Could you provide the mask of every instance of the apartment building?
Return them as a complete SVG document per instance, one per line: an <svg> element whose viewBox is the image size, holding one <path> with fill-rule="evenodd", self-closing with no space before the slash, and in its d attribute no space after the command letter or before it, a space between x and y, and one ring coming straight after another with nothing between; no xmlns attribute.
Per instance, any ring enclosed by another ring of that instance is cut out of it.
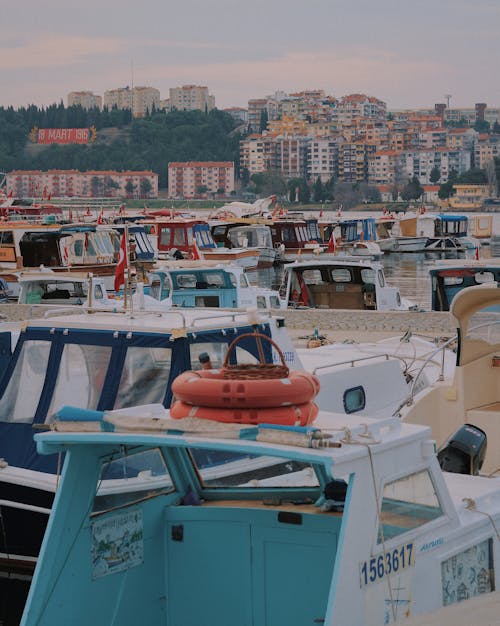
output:
<svg viewBox="0 0 500 626"><path fill-rule="evenodd" d="M405 161L403 151L395 150L382 150L374 153L368 156L368 182L377 185L392 185L402 183L404 177L404 183L407 180L405 175L403 175L403 170Z"/></svg>
<svg viewBox="0 0 500 626"><path fill-rule="evenodd" d="M500 137L496 136L491 136L487 134L478 134L475 142L474 143L473 156L474 154L473 162L474 166L483 169L489 168L495 157L500 157Z"/></svg>
<svg viewBox="0 0 500 626"><path fill-rule="evenodd" d="M104 105L109 109L115 108L122 109L131 109L133 117L140 118L150 113L155 109L160 109L160 91L151 87L136 87L132 88L128 87L105 91L104 96Z"/></svg>
<svg viewBox="0 0 500 626"><path fill-rule="evenodd" d="M338 167L338 147L336 142L331 138L319 138L317 139L312 139L309 144L307 154L306 173L307 179L311 182L315 182L319 177L322 183L326 183L333 177L337 175Z"/></svg>
<svg viewBox="0 0 500 626"><path fill-rule="evenodd" d="M431 184L430 177L432 170L436 167L440 173L439 183L447 181L452 170L454 170L459 175L467 171L471 166L471 152L464 150L453 150L446 148L437 148L432 150L416 150L403 153L404 159L403 169L409 179L416 176L422 185L427 184Z"/></svg>
<svg viewBox="0 0 500 626"><path fill-rule="evenodd" d="M83 172L76 170L53 170L45 171L34 170L30 171L16 170L6 174L6 192L18 197L50 198L69 197L109 197L116 198L133 197L150 199L158 197L158 174L150 171L105 171L99 170Z"/></svg>
<svg viewBox="0 0 500 626"><path fill-rule="evenodd" d="M248 111L246 108L238 107L229 107L222 110L230 115L231 115L236 122L244 124L248 124Z"/></svg>
<svg viewBox="0 0 500 626"><path fill-rule="evenodd" d="M276 144L272 136L265 134L255 134L249 136L240 142L240 164L241 170L246 169L250 175L273 170L276 166Z"/></svg>
<svg viewBox="0 0 500 626"><path fill-rule="evenodd" d="M352 94L343 97L336 101L334 106L331 108L332 114L332 121L336 126L340 128L344 125L352 124L353 120L357 118L368 118L386 120L387 110L386 103L375 98L367 96L363 94Z"/></svg>
<svg viewBox="0 0 500 626"><path fill-rule="evenodd" d="M301 135L305 136L308 135L309 125L306 120L293 115L284 115L281 119L268 121L267 128L267 133L272 136L285 135Z"/></svg>
<svg viewBox="0 0 500 626"><path fill-rule="evenodd" d="M71 91L67 96L67 103L68 107L75 106L81 106L83 109L88 110L95 108L102 109L102 96L96 95L90 91Z"/></svg>
<svg viewBox="0 0 500 626"><path fill-rule="evenodd" d="M197 110L204 111L210 111L215 108L215 97L209 94L208 87L204 86L190 85L183 85L182 87L169 88L169 104L170 110L191 111Z"/></svg>
<svg viewBox="0 0 500 626"><path fill-rule="evenodd" d="M229 196L234 190L234 162L170 162L168 168L168 198L205 198L215 194Z"/></svg>
<svg viewBox="0 0 500 626"><path fill-rule="evenodd" d="M340 142L338 148L338 179L344 182L362 182L368 180L368 156L376 152L376 146L365 144L361 142Z"/></svg>
<svg viewBox="0 0 500 626"><path fill-rule="evenodd" d="M306 177L307 156L311 138L304 136L279 136L275 138L276 150L275 170L281 174L285 179L294 178Z"/></svg>

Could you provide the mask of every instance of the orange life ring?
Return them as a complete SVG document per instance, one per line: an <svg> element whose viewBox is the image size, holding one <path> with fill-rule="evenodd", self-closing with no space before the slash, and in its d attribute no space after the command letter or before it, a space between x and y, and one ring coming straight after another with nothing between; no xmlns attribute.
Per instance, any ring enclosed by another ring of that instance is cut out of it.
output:
<svg viewBox="0 0 500 626"><path fill-rule="evenodd" d="M222 370L201 370L197 371L187 371L179 375L172 383L172 391L175 398L191 405L218 408L270 408L296 405L310 402L319 392L320 384L316 376L304 371L295 370L290 372L288 377L284 378L243 379L224 379Z"/></svg>
<svg viewBox="0 0 500 626"><path fill-rule="evenodd" d="M318 408L314 401L297 405L268 408L220 408L201 406L194 406L176 399L170 409L171 418L178 419L193 417L226 423L255 424L263 424L296 425L305 426L311 424L317 418Z"/></svg>

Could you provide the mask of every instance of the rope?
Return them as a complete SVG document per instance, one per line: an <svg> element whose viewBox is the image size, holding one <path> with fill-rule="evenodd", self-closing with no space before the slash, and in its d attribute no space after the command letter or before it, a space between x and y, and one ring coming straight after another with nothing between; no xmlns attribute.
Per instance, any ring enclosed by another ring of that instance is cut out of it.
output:
<svg viewBox="0 0 500 626"><path fill-rule="evenodd" d="M470 498L463 498L462 501L466 503L465 509L470 511L479 513L488 517L491 523L496 534L498 540L500 541L500 535L493 518L488 512L479 510L476 507L476 503L474 499Z"/></svg>
<svg viewBox="0 0 500 626"><path fill-rule="evenodd" d="M376 512L377 526L380 531L382 550L385 565L387 558L387 553L383 528L380 522L379 499L375 477L375 473L372 452L370 446L381 442L374 439L372 434L368 430L365 424L365 433L359 435L365 437L371 437L373 441L369 442L360 441L352 438L352 434L349 428L344 429L346 435L345 439L341 440L344 443L354 445L360 445L366 447L369 456L372 481L376 504ZM396 611L393 592L390 579L390 573L386 577L390 600L392 618L395 623L396 620Z"/></svg>

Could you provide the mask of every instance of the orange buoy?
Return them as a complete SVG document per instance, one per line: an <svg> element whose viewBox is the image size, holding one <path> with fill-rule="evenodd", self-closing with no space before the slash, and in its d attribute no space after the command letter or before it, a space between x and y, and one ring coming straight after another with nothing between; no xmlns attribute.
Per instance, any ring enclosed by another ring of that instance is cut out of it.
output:
<svg viewBox="0 0 500 626"><path fill-rule="evenodd" d="M297 370L290 372L287 377L274 379L230 379L224 378L224 372L220 370L200 370L198 371L187 371L179 375L172 383L172 391L175 398L191 405L218 408L268 408L283 407L308 403L318 394L320 386L317 377L307 372Z"/></svg>
<svg viewBox="0 0 500 626"><path fill-rule="evenodd" d="M287 406L264 408L221 408L202 406L194 406L177 399L170 408L171 418L178 419L193 417L227 423L254 424L262 424L295 425L305 426L310 424L317 418L318 408L314 402L310 402L291 406Z"/></svg>

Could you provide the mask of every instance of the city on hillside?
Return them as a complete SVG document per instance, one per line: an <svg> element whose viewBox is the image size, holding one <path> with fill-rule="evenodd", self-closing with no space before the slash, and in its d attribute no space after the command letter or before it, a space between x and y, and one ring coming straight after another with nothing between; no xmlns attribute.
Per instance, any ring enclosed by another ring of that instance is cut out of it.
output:
<svg viewBox="0 0 500 626"><path fill-rule="evenodd" d="M385 102L366 94L351 94L336 98L319 89L292 93L277 92L273 95L249 100L247 108L237 107L222 109L232 119L231 132L223 131L237 140L211 158L203 158L207 151L196 151L196 140L190 150L176 152L174 143L169 152L145 169L83 167L35 169L15 168L5 173L5 194L20 197L104 197L154 199L164 190L169 199L206 199L246 197L275 193L291 201L342 202L345 207L357 202L388 202L413 200L465 209L483 206L498 196L497 176L500 172L500 108L491 108L485 103L477 103L471 108L453 108L450 104L451 94L429 109L390 110ZM132 122L139 123L177 112L199 111L210 119L217 110L214 97L206 86L186 85L170 89L168 99L161 100L159 90L152 87L127 87L105 91L104 98L89 91L74 91L67 95L67 107L87 111L128 111ZM72 143L71 133L79 129L58 129L33 128L29 140L46 149L50 145ZM104 132L93 127L84 135L80 132L75 142L89 145Z"/></svg>

